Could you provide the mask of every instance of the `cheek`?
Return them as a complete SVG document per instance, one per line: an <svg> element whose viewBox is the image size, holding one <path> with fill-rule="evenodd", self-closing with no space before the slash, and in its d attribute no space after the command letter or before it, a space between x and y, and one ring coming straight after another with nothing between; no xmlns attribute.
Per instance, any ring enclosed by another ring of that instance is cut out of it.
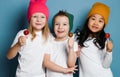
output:
<svg viewBox="0 0 120 77"><path fill-rule="evenodd" d="M58 28L54 26L54 31L56 34L57 29Z"/></svg>
<svg viewBox="0 0 120 77"><path fill-rule="evenodd" d="M99 28L102 30L104 28L104 24L98 24L101 26Z"/></svg>
<svg viewBox="0 0 120 77"><path fill-rule="evenodd" d="M68 26L67 28L65 28L66 33L68 34L70 29L69 28Z"/></svg>
<svg viewBox="0 0 120 77"><path fill-rule="evenodd" d="M87 26L88 24L88 28L91 24L92 26L92 21L89 20Z"/></svg>
<svg viewBox="0 0 120 77"><path fill-rule="evenodd" d="M103 26L102 26L98 29L102 30L103 28Z"/></svg>
<svg viewBox="0 0 120 77"><path fill-rule="evenodd" d="M91 26L91 23L88 23L88 27L90 30Z"/></svg>
<svg viewBox="0 0 120 77"><path fill-rule="evenodd" d="M45 19L42 21L45 23L47 23L47 20Z"/></svg>

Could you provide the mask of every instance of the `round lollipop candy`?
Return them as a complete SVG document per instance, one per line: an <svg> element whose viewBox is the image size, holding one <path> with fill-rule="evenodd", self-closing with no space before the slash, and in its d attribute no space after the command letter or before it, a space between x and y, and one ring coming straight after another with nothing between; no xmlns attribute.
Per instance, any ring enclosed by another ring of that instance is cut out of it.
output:
<svg viewBox="0 0 120 77"><path fill-rule="evenodd" d="M25 34L23 35L28 35L29 33L28 29L27 31L26 29L23 33Z"/></svg>
<svg viewBox="0 0 120 77"><path fill-rule="evenodd" d="M74 34L70 32L69 35L69 37L72 37L73 35Z"/></svg>
<svg viewBox="0 0 120 77"><path fill-rule="evenodd" d="M107 33L106 32L105 37L109 42L110 38L110 35L111 34Z"/></svg>
<svg viewBox="0 0 120 77"><path fill-rule="evenodd" d="M110 34L108 33L106 33L105 36L105 38L110 38Z"/></svg>

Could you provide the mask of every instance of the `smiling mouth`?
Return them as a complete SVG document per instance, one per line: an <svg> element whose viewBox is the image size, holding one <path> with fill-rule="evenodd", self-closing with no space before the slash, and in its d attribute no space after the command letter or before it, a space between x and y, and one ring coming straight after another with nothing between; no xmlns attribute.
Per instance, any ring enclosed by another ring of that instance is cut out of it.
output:
<svg viewBox="0 0 120 77"><path fill-rule="evenodd" d="M94 29L98 29L98 27L94 26L91 27Z"/></svg>
<svg viewBox="0 0 120 77"><path fill-rule="evenodd" d="M42 25L39 23L34 23L37 25Z"/></svg>
<svg viewBox="0 0 120 77"><path fill-rule="evenodd" d="M65 31L56 31L59 33L63 33Z"/></svg>

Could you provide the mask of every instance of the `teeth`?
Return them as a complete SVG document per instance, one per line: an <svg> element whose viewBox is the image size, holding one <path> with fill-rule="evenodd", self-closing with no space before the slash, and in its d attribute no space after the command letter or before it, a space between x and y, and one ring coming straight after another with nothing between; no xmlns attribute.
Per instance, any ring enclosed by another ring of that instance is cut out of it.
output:
<svg viewBox="0 0 120 77"><path fill-rule="evenodd" d="M35 24L38 25L42 25L40 24Z"/></svg>

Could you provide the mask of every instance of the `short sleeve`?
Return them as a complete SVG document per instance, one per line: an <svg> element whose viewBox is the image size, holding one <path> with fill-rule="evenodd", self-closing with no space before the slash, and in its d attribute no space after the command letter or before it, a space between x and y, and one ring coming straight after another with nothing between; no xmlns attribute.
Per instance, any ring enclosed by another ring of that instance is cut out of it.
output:
<svg viewBox="0 0 120 77"><path fill-rule="evenodd" d="M74 50L75 52L78 51L78 44L76 40L75 34L73 34L74 44Z"/></svg>
<svg viewBox="0 0 120 77"><path fill-rule="evenodd" d="M18 38L21 36L23 36L23 30L20 30L15 37L15 38L11 46L12 47L18 42Z"/></svg>
<svg viewBox="0 0 120 77"><path fill-rule="evenodd" d="M75 52L78 51L78 45L76 41L74 43L74 50Z"/></svg>
<svg viewBox="0 0 120 77"><path fill-rule="evenodd" d="M46 46L45 49L45 53L47 54L51 54L52 52L52 43L49 41L48 41Z"/></svg>

